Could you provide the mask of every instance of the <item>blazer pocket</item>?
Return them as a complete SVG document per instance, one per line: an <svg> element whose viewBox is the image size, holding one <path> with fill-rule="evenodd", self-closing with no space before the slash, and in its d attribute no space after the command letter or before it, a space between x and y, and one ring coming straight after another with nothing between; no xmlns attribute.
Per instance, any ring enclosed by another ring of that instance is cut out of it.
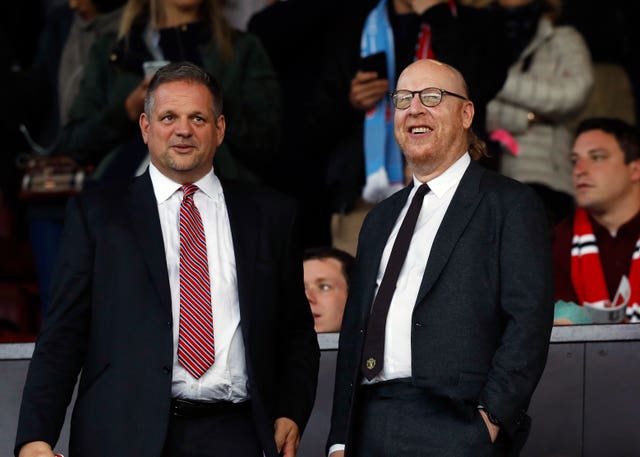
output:
<svg viewBox="0 0 640 457"><path fill-rule="evenodd" d="M484 420L481 415L479 410L477 410L475 420L477 426L480 442L486 444L493 444L489 430Z"/></svg>

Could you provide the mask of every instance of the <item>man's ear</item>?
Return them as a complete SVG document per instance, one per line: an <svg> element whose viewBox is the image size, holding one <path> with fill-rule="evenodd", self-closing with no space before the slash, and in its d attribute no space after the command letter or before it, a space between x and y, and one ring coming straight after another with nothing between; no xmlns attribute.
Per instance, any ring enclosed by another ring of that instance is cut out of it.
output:
<svg viewBox="0 0 640 457"><path fill-rule="evenodd" d="M150 123L146 113L143 112L140 116L139 120L139 124L142 135L143 140L145 144L148 144L148 132L150 125Z"/></svg>
<svg viewBox="0 0 640 457"><path fill-rule="evenodd" d="M223 140L225 135L226 125L226 121L224 115L220 115L215 121L216 127L218 131L217 142L218 140L217 147L218 145L219 147Z"/></svg>
<svg viewBox="0 0 640 457"><path fill-rule="evenodd" d="M475 112L474 104L470 101L466 101L462 109L462 119L463 127L466 129L470 128L472 123Z"/></svg>
<svg viewBox="0 0 640 457"><path fill-rule="evenodd" d="M630 167L631 175L631 180L634 181L640 181L640 159L637 159L630 162L629 162L628 166Z"/></svg>

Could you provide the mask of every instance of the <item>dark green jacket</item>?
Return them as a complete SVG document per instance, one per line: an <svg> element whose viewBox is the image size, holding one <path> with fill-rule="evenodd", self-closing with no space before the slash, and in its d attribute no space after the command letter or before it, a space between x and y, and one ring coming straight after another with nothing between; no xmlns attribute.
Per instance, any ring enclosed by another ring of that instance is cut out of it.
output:
<svg viewBox="0 0 640 457"><path fill-rule="evenodd" d="M225 178L255 181L260 170L273 160L278 151L281 134L281 101L279 85L270 61L258 40L252 35L237 31L232 32L233 54L230 60L225 60L211 41L208 29L201 24L189 24L165 31L171 41L179 46L167 60L189 60L200 65L214 76L221 85L224 101L224 111L227 127L224 141L216 153L215 164L216 174ZM117 42L115 35L108 36L96 42L92 49L79 94L71 109L70 120L65 127L58 153L70 155L80 162L97 165L97 174L112 160L118 160L117 149L124 143L139 135L138 122L129 121L124 105L127 96L143 80L142 63L147 60L154 60L142 39L142 26L132 31L130 39ZM201 39L204 32L207 39Z"/></svg>

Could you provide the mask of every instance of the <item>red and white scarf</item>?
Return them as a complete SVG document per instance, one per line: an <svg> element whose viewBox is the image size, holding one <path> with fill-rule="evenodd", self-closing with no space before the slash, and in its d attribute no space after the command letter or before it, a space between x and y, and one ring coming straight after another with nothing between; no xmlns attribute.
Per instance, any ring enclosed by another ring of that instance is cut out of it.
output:
<svg viewBox="0 0 640 457"><path fill-rule="evenodd" d="M574 220L574 235L572 240L571 261L571 277L573 286L581 305L588 304L596 306L603 306L605 302L610 301L602 266L596 239L586 211L581 208L577 208ZM632 256L631 268L628 277L631 290L626 312L631 322L640 322L640 237L636 243Z"/></svg>

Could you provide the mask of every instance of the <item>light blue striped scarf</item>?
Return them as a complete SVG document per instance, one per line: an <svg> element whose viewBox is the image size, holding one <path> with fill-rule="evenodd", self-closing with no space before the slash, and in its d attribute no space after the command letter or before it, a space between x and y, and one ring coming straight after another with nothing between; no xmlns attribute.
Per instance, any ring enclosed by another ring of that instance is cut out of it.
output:
<svg viewBox="0 0 640 457"><path fill-rule="evenodd" d="M388 97L384 97L376 105L366 113L364 128L364 145L366 181L361 195L365 201L376 203L383 200L403 187L404 176L402 154L394 138L393 119L393 107ZM361 39L361 56L364 57L382 51L386 52L387 60L389 87L395 87L396 80L393 30L389 21L387 9L387 0L381 0L377 6L372 10L366 20Z"/></svg>

